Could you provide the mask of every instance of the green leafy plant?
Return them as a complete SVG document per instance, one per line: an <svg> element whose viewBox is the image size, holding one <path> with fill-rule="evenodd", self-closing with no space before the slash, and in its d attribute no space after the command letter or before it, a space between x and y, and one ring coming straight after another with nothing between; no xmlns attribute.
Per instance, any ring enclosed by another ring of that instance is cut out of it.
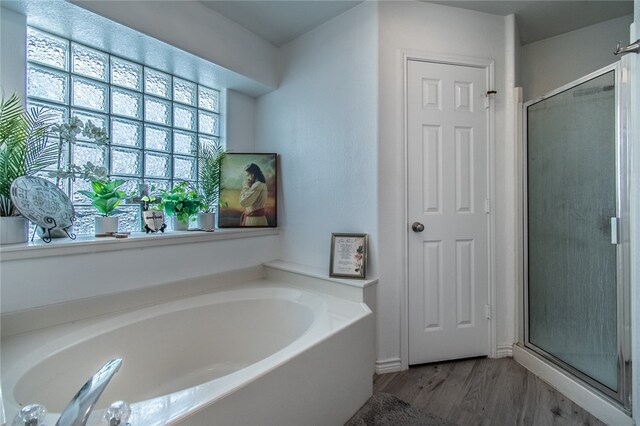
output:
<svg viewBox="0 0 640 426"><path fill-rule="evenodd" d="M101 215L108 216L113 213L119 204L127 197L126 193L118 188L127 182L122 179L117 179L113 180L108 177L106 173L106 169L102 167L95 167L92 163L88 162L81 171L82 177L90 182L92 191L82 190L77 191L91 200L91 203Z"/></svg>
<svg viewBox="0 0 640 426"><path fill-rule="evenodd" d="M198 192L188 182L181 182L169 190L161 189L158 194L161 201L158 204L158 208L163 211L169 216L176 216L180 222L188 224L190 217L198 213L204 206L202 198Z"/></svg>
<svg viewBox="0 0 640 426"><path fill-rule="evenodd" d="M220 174L222 161L226 157L226 153L223 148L219 143L201 146L198 154L199 166L198 176L199 178L199 191L202 197L203 205L203 212L208 213L214 212L218 206L219 192L223 189L220 179Z"/></svg>
<svg viewBox="0 0 640 426"><path fill-rule="evenodd" d="M13 94L7 100L3 97L0 103L0 217L14 216L19 214L12 202L10 196L10 187L14 180L25 175L32 175L56 163L57 145L50 141L50 137L55 118L51 111L41 108L24 109L20 100L17 95Z"/></svg>

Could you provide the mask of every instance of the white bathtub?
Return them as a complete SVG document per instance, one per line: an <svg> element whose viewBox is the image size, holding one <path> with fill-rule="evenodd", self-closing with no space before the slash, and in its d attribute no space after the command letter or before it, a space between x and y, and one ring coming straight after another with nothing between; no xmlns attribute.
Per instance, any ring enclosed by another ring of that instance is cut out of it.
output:
<svg viewBox="0 0 640 426"><path fill-rule="evenodd" d="M225 290L179 300L100 319L86 320L12 337L2 342L1 372L3 401L7 419L10 423L20 406L35 402L44 404L51 413L46 424L54 424L60 412L83 383L106 361L115 357L123 358L122 368L111 380L88 424L98 424L105 408L114 401L123 399L132 405L131 425L136 426L174 424L197 425L339 425L344 423L371 394L373 363L373 318L367 305L304 290L287 284L268 281L257 281Z"/></svg>

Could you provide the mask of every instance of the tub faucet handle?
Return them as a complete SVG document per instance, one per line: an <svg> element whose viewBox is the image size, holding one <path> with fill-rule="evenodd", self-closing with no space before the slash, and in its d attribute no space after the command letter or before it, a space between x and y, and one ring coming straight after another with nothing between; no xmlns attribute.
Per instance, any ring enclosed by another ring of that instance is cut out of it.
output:
<svg viewBox="0 0 640 426"><path fill-rule="evenodd" d="M20 412L17 414L12 423L12 426L44 426L43 422L46 416L47 411L44 405L38 404L31 404L22 408Z"/></svg>
<svg viewBox="0 0 640 426"><path fill-rule="evenodd" d="M112 377L119 369L122 363L122 358L116 358L109 361L88 380L75 395L62 412L55 426L85 426L92 411L96 403L108 384Z"/></svg>
<svg viewBox="0 0 640 426"><path fill-rule="evenodd" d="M131 409L129 404L124 401L116 401L109 406L105 413L106 426L128 426L129 424L127 422L129 418L131 413Z"/></svg>

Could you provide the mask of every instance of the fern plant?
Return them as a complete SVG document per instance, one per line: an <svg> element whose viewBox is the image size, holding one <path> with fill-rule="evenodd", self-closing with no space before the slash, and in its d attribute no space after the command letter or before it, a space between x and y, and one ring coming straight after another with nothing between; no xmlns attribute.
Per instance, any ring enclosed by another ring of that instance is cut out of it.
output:
<svg viewBox="0 0 640 426"><path fill-rule="evenodd" d="M57 145L49 139L55 118L52 112L43 108L32 108L26 111L17 95L13 94L7 100L3 97L0 103L0 217L14 216L19 214L12 202L10 196L10 187L14 180L25 175L32 175L56 163L57 155Z"/></svg>
<svg viewBox="0 0 640 426"><path fill-rule="evenodd" d="M208 213L214 212L218 203L219 193L222 189L220 178L221 165L226 153L220 144L201 145L198 158L199 162L198 179L199 177L199 190L204 205L203 212Z"/></svg>

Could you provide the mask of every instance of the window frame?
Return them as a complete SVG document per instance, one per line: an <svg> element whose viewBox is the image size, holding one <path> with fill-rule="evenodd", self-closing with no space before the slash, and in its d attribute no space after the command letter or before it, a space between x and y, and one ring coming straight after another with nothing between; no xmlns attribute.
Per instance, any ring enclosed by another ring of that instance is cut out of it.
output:
<svg viewBox="0 0 640 426"><path fill-rule="evenodd" d="M62 121L77 115L94 115L102 120L99 127L104 123L109 140L106 146L100 147L93 142L78 137L79 146L102 151L103 163L112 178L121 178L128 181L128 190L139 194L141 184L169 189L181 181L186 181L198 187L198 160L197 151L203 143L223 143L221 132L221 119L222 91L136 61L59 36L32 26L27 26L27 56L26 71L27 105L56 109L62 112ZM88 187L87 183L80 180L72 183L68 178L61 187L72 200L78 217L76 233L89 235L92 231L95 210L89 202L76 195L76 190ZM66 84L63 102L30 93L30 70L38 70L62 77ZM54 65L33 57L30 45L33 35L40 35L60 43L64 48L64 65ZM75 86L78 81L104 88L106 107L101 110L74 104ZM92 77L75 69L74 54L76 50L89 51L106 59L102 67L104 78ZM137 117L114 112L113 93L130 93L140 100ZM113 63L126 63L138 71L138 89L114 82ZM114 122L131 124L138 129L138 139L134 145L114 142ZM120 230L141 231L140 204L124 201L121 209L130 214L128 228ZM130 153L139 170L120 170L114 174L114 153ZM159 129L167 134L166 150L148 147L147 129ZM168 116L164 123L149 120L147 102L155 102L167 107ZM167 159L164 176L149 175L147 160L155 156ZM149 89L148 75L164 77L167 84L166 96ZM176 127L176 109L192 112L191 128ZM175 97L178 84L193 89L193 102L189 103ZM192 138L190 151L178 151L176 140L180 135ZM74 147L67 145L64 149L64 155L77 165L81 166L87 161L75 159ZM186 159L191 164L190 176L179 175L178 162ZM201 119L204 115L210 118L208 132L203 132ZM210 95L209 108L203 107L201 98L204 91Z"/></svg>

